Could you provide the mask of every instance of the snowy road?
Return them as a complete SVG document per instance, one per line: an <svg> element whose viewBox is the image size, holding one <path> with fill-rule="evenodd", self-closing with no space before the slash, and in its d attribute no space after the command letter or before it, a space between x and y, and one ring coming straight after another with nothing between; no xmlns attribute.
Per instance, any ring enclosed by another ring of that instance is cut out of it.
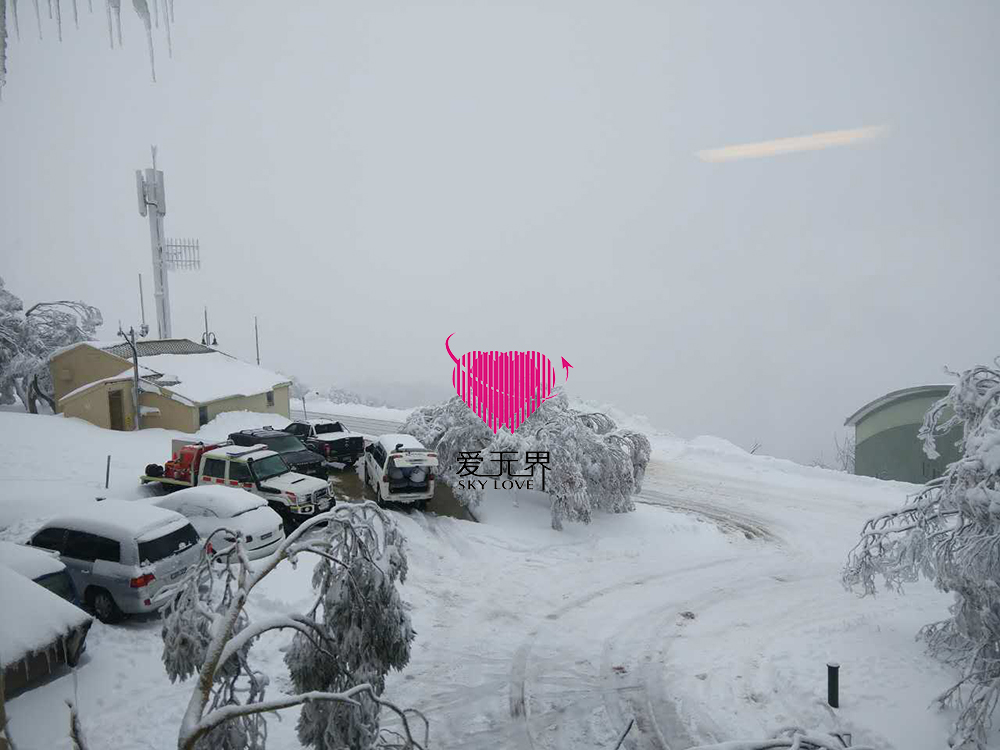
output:
<svg viewBox="0 0 1000 750"><path fill-rule="evenodd" d="M310 419L321 418L342 422L348 429L354 432L369 436L377 436L397 432L403 422L345 414L340 414L309 411L306 413L299 409L292 408L291 413L292 420L302 419L306 414Z"/></svg>

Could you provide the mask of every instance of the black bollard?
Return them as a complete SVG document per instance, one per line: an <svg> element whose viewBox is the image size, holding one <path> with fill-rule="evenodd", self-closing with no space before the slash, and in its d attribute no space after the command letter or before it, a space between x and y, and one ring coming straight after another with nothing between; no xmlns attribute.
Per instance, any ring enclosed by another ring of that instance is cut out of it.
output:
<svg viewBox="0 0 1000 750"><path fill-rule="evenodd" d="M834 662L827 662L828 674L828 704L834 708L839 708L839 664Z"/></svg>

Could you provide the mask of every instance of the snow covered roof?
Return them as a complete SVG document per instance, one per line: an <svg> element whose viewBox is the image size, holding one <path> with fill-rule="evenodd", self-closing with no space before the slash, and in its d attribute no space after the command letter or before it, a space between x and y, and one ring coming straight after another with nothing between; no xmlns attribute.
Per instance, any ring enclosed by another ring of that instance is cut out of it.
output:
<svg viewBox="0 0 1000 750"><path fill-rule="evenodd" d="M134 377L134 369L129 369L119 374L94 381L81 386L61 397L60 401L68 399L85 392L90 389L102 384L116 382L131 381ZM160 374L140 365L139 370L140 379L147 379L156 377Z"/></svg>
<svg viewBox="0 0 1000 750"><path fill-rule="evenodd" d="M162 375L156 382L174 393L193 402L203 404L231 397L249 396L265 393L290 382L286 377L219 352L209 350L197 356L181 354L168 354L150 355L143 358L143 364ZM165 379L169 376L175 384L168 385Z"/></svg>
<svg viewBox="0 0 1000 750"><path fill-rule="evenodd" d="M174 512L139 502L116 500L105 500L80 505L74 512L51 518L44 527L70 528L116 539L140 539L152 531L164 529L173 525L182 526L187 523L184 517Z"/></svg>
<svg viewBox="0 0 1000 750"><path fill-rule="evenodd" d="M6 602L16 602L16 606L0 606L0 668L5 668L29 655L43 650L78 627L88 627L93 619L82 610L26 577L4 565L0 565L0 588Z"/></svg>
<svg viewBox="0 0 1000 750"><path fill-rule="evenodd" d="M844 421L845 426L854 426L874 412L895 401L903 400L912 396L923 395L927 396L944 397L950 391L953 386L949 384L939 384L937 385L923 385L897 390L884 395L870 402L858 410Z"/></svg>
<svg viewBox="0 0 1000 750"><path fill-rule="evenodd" d="M200 506L210 508L219 518L226 518L234 516L241 512L268 505L263 499L242 489L217 485L205 485L178 490L157 500L156 504L165 503L164 507L179 507L178 503L191 502Z"/></svg>
<svg viewBox="0 0 1000 750"><path fill-rule="evenodd" d="M0 564L9 567L16 572L33 580L65 570L65 565L60 561L57 553L41 549L5 541L0 541Z"/></svg>
<svg viewBox="0 0 1000 750"><path fill-rule="evenodd" d="M397 445L401 444L403 449L409 449L428 450L415 437L405 434L388 434L379 437L378 442L389 452L395 450Z"/></svg>

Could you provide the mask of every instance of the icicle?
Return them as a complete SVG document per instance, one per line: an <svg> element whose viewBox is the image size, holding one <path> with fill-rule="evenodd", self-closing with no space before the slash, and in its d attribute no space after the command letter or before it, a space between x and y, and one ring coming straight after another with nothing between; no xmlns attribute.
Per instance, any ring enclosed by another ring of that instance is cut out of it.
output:
<svg viewBox="0 0 1000 750"><path fill-rule="evenodd" d="M58 39L61 43L62 39L61 14L61 0L55 0L55 14L57 26ZM51 8L51 0L50 1L50 10Z"/></svg>
<svg viewBox="0 0 1000 750"><path fill-rule="evenodd" d="M153 0L153 14L155 26L158 30L159 26L159 6L156 0Z"/></svg>
<svg viewBox="0 0 1000 750"><path fill-rule="evenodd" d="M50 20L53 18L52 5L52 0L47 0L48 9L48 13Z"/></svg>
<svg viewBox="0 0 1000 750"><path fill-rule="evenodd" d="M117 31L117 37L119 48L122 48L122 39L121 16L120 9L121 11L121 0L109 0L115 19Z"/></svg>
<svg viewBox="0 0 1000 750"><path fill-rule="evenodd" d="M173 0L168 0L169 4L169 9L170 21L172 24L175 20L174 15L174 4Z"/></svg>
<svg viewBox="0 0 1000 750"><path fill-rule="evenodd" d="M68 666L68 652L66 646L66 639L65 635L60 637L60 643L62 647L63 655L63 660Z"/></svg>
<svg viewBox="0 0 1000 750"><path fill-rule="evenodd" d="M92 0L88 0L88 4L89 12L92 13L93 11L93 9Z"/></svg>
<svg viewBox="0 0 1000 750"><path fill-rule="evenodd" d="M78 17L78 13L77 0L72 0L73 8L74 25L79 30Z"/></svg>
<svg viewBox="0 0 1000 750"><path fill-rule="evenodd" d="M133 0L133 7L142 20L145 27L149 52L152 77L153 82L156 82L155 73L155 69L154 50L152 36L152 26L150 12L146 0ZM156 0L154 0L154 8Z"/></svg>
<svg viewBox="0 0 1000 750"><path fill-rule="evenodd" d="M11 0L12 13L16 37L20 41L20 35L18 14L17 7L17 0Z"/></svg>
<svg viewBox="0 0 1000 750"><path fill-rule="evenodd" d="M170 26L171 22L168 13L168 0L162 0L163 2L164 28L165 27L168 46L168 57L172 58L172 42Z"/></svg>
<svg viewBox="0 0 1000 750"><path fill-rule="evenodd" d="M114 40L112 22L111 0L106 0L106 7L108 28L109 38L109 42L111 49L114 49Z"/></svg>
<svg viewBox="0 0 1000 750"><path fill-rule="evenodd" d="M38 29L39 39L42 39L42 31L41 18L39 6L39 0L33 0L34 7Z"/></svg>
<svg viewBox="0 0 1000 750"><path fill-rule="evenodd" d="M2 93L2 88L5 82L6 76L6 44L7 40L6 19L6 0L0 0L0 93Z"/></svg>
<svg viewBox="0 0 1000 750"><path fill-rule="evenodd" d="M46 647L45 653L47 665L47 669L50 674L52 671L52 666L50 649Z"/></svg>

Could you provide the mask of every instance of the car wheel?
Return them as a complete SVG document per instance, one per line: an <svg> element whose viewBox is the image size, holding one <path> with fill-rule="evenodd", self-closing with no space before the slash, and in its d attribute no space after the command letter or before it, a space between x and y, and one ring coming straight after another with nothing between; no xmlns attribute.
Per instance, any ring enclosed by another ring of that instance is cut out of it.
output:
<svg viewBox="0 0 1000 750"><path fill-rule="evenodd" d="M90 604L98 618L103 622L108 623L114 623L120 621L124 615L115 602L110 593L103 589L92 589L90 596Z"/></svg>

